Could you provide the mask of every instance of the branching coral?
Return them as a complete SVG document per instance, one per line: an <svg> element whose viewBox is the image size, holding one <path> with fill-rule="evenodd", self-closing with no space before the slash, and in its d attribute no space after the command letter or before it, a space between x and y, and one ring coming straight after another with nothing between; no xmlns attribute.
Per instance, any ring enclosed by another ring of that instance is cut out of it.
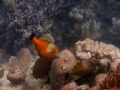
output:
<svg viewBox="0 0 120 90"><path fill-rule="evenodd" d="M90 9L86 9L79 7L81 6L77 6L75 7L70 11L69 16L71 18L75 21L74 24L74 29L76 29L72 32L75 33L76 37L79 38L83 39L87 37L91 37L95 39L99 37L100 37L100 33L96 35L96 32L97 34L100 30L100 24L94 17L97 15Z"/></svg>
<svg viewBox="0 0 120 90"><path fill-rule="evenodd" d="M110 30L110 31L113 35L118 36L119 39L120 29L120 19L118 18L114 18L113 16L112 20L112 24L113 24L111 29Z"/></svg>
<svg viewBox="0 0 120 90"><path fill-rule="evenodd" d="M10 79L11 83L15 83L14 84L23 82L25 80L26 76L31 64L32 56L29 50L27 49L23 49L22 48L21 53L18 58L12 56L9 61L8 71L10 72L8 74L7 77L9 81Z"/></svg>
<svg viewBox="0 0 120 90"><path fill-rule="evenodd" d="M116 71L112 72L109 72L107 75L107 76L104 81L100 84L100 88L103 90L104 89L119 88L120 88L120 63L117 67Z"/></svg>

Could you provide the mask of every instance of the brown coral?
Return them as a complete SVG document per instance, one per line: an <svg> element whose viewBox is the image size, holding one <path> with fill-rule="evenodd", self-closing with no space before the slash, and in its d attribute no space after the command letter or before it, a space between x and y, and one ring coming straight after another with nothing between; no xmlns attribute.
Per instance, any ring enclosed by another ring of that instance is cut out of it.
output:
<svg viewBox="0 0 120 90"><path fill-rule="evenodd" d="M44 78L47 74L48 76L49 69L50 71L51 62L49 62L41 58L39 58L35 63L33 67L33 76L36 78Z"/></svg>
<svg viewBox="0 0 120 90"><path fill-rule="evenodd" d="M27 49L22 49L20 55L19 54L18 58L17 58L13 56L11 57L9 61L8 70L9 72L7 76L7 79L11 81L11 83L15 84L23 82L25 80L27 73L27 72L29 69L31 64L32 58L32 56L29 50Z"/></svg>
<svg viewBox="0 0 120 90"><path fill-rule="evenodd" d="M100 88L103 90L104 89L119 88L120 88L120 63L117 67L116 71L112 72L109 72L107 75L107 76L104 81L100 84Z"/></svg>

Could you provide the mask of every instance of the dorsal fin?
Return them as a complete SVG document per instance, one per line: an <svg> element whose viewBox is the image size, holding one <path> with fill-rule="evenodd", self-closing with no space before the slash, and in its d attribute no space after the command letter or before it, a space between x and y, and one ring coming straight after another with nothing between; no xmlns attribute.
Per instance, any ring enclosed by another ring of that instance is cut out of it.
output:
<svg viewBox="0 0 120 90"><path fill-rule="evenodd" d="M30 37L30 41L31 40L34 38L35 34L33 32Z"/></svg>

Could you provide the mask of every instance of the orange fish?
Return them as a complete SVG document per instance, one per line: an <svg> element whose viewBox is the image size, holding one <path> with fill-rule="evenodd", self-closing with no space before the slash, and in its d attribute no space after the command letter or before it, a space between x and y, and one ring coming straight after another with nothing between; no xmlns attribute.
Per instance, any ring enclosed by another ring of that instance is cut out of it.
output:
<svg viewBox="0 0 120 90"><path fill-rule="evenodd" d="M54 58L58 52L59 51L57 46L56 45L52 43L47 41L48 40L42 39L40 39L33 34L32 34L30 38L31 38L39 55L39 56L43 58L43 59L50 60Z"/></svg>

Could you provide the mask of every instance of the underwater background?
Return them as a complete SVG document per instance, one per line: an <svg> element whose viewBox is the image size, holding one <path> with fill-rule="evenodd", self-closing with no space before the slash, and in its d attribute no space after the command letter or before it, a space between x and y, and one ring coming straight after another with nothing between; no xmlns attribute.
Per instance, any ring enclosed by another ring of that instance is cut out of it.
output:
<svg viewBox="0 0 120 90"><path fill-rule="evenodd" d="M0 90L120 90L120 43L120 0L0 0Z"/></svg>

